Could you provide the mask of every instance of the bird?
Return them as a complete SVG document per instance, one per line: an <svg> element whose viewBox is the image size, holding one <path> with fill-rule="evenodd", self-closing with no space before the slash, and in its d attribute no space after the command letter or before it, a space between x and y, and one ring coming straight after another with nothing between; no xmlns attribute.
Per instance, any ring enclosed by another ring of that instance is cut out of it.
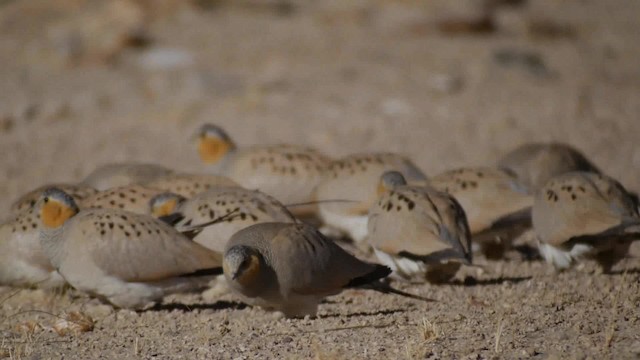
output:
<svg viewBox="0 0 640 360"><path fill-rule="evenodd" d="M393 170L401 172L410 183L422 182L426 181L426 175L407 157L392 153L360 153L346 156L331 163L325 176L315 190L315 201L317 201L318 214L324 226L323 232L332 233L338 233L335 235L346 235L357 243L361 242L367 237L367 225L369 208L375 203L380 177L385 171Z"/></svg>
<svg viewBox="0 0 640 360"><path fill-rule="evenodd" d="M327 156L314 149L304 146L282 144L266 145L259 145L241 148L237 146L221 127L211 124L204 124L197 131L197 146L200 159L212 172L229 177L243 187L249 189L257 189L272 196L285 205L305 203L311 201L313 190L322 178L330 160ZM293 210L296 215L309 215L314 213L315 206L298 206Z"/></svg>
<svg viewBox="0 0 640 360"><path fill-rule="evenodd" d="M582 152L568 144L553 142L551 143L527 143L520 146L509 152L499 159L497 164L499 168L512 172L523 185L533 194L549 180L553 177L564 173L576 171L583 171L597 173L601 172Z"/></svg>
<svg viewBox="0 0 640 360"><path fill-rule="evenodd" d="M159 195L153 198L150 203L152 214L175 226L178 231L185 231L191 227L211 221L226 215L226 220L205 228L192 239L210 249L222 252L227 242L235 232L254 224L265 222L273 222L292 223L297 222L296 218L279 202L274 198L258 190L250 190L239 187L216 187L187 199L175 194L167 193Z"/></svg>
<svg viewBox="0 0 640 360"><path fill-rule="evenodd" d="M378 259L393 270L394 277L405 280L417 279L437 283L446 282L454 276L462 264L472 264L471 237L464 210L452 196L428 186L409 186L401 172L389 171L383 174L379 181L380 195L368 213L368 242L373 248Z"/></svg>
<svg viewBox="0 0 640 360"><path fill-rule="evenodd" d="M119 308L144 309L171 293L195 290L206 286L209 281L221 274L222 255L196 243L167 224L152 217L115 209L79 209L72 197L59 189L51 188L44 192L35 207L42 227L40 242L43 250L53 266L72 287L106 301Z"/></svg>
<svg viewBox="0 0 640 360"><path fill-rule="evenodd" d="M76 202L81 209L89 208L116 209L124 210L140 214L150 214L149 202L153 197L166 192L159 189L149 187L145 185L132 184L128 185L112 188L98 192L84 199L80 202Z"/></svg>
<svg viewBox="0 0 640 360"><path fill-rule="evenodd" d="M205 174L173 173L175 174L166 175L144 183L144 185L153 188L180 195L187 198L192 197L197 194L208 190L213 187L224 186L224 187L235 186L239 186L236 182L224 176Z"/></svg>
<svg viewBox="0 0 640 360"><path fill-rule="evenodd" d="M111 163L103 165L95 169L82 181L82 184L89 186L101 191L116 187L124 186L132 184L143 184L158 178L172 174L174 171L163 166L155 164L146 163L127 162L129 163Z"/></svg>
<svg viewBox="0 0 640 360"><path fill-rule="evenodd" d="M19 287L31 287L54 288L62 287L66 282L52 264L42 249L39 238L41 228L39 214L33 205L24 209L0 225L0 285Z"/></svg>
<svg viewBox="0 0 640 360"><path fill-rule="evenodd" d="M467 167L447 171L429 179L429 185L436 189L447 193L455 198L464 210L472 237L473 245L479 247L488 258L496 259L501 258L509 247L512 240L531 227L531 208L533 204L533 195L529 194L526 188L511 174L503 170L487 167Z"/></svg>
<svg viewBox="0 0 640 360"><path fill-rule="evenodd" d="M223 262L224 275L232 291L249 304L259 306L265 309L278 311L288 317L316 316L319 302L326 296L335 295L348 288L365 288L387 293L392 293L426 301L431 300L394 289L378 281L391 274L391 270L386 266L365 262L351 255L311 226L303 223L275 223L255 224L234 234L226 246Z"/></svg>
<svg viewBox="0 0 640 360"><path fill-rule="evenodd" d="M550 179L536 194L532 211L533 228L537 238L540 252L547 262L561 270L568 268L577 261L586 258L596 259L604 271L609 271L621 258L625 256L632 241L640 238L640 216L635 202L622 185L612 178L605 175L586 172L571 172Z"/></svg>
<svg viewBox="0 0 640 360"><path fill-rule="evenodd" d="M43 192L48 188L55 187L61 189L74 198L75 202L80 202L86 198L98 192L98 190L86 185L66 183L55 183L43 185L24 194L14 201L10 207L10 214L16 215L26 209L29 209L33 207Z"/></svg>

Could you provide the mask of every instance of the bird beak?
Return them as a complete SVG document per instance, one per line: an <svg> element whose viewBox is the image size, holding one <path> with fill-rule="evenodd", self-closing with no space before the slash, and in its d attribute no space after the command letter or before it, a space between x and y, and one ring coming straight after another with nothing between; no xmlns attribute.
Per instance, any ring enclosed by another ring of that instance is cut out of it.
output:
<svg viewBox="0 0 640 360"><path fill-rule="evenodd" d="M236 280L238 278L239 274L239 272L235 272L234 274L233 272L232 279L232 280Z"/></svg>

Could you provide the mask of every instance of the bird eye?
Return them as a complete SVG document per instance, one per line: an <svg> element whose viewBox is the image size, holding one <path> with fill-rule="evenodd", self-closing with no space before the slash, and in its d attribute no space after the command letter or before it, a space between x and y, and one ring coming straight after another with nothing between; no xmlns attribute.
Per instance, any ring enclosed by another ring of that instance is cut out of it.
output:
<svg viewBox="0 0 640 360"><path fill-rule="evenodd" d="M47 197L46 198L45 196L44 201L46 204L49 200L49 198Z"/></svg>

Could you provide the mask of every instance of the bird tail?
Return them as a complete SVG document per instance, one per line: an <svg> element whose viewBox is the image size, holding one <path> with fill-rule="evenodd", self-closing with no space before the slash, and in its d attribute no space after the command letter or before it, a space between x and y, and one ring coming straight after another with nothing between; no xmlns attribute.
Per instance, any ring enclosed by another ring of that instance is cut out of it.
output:
<svg viewBox="0 0 640 360"><path fill-rule="evenodd" d="M363 276L352 279L346 286L348 288L353 288L368 289L387 294L392 294L423 301L432 302L436 300L423 297L396 289L380 280L391 274L392 270L386 266L375 264L374 270L368 273Z"/></svg>
<svg viewBox="0 0 640 360"><path fill-rule="evenodd" d="M413 299L428 302L435 302L436 300L429 298L402 291L392 287L385 283L378 280L378 281L367 284L359 287L360 288L373 290L381 293L388 294L393 294Z"/></svg>

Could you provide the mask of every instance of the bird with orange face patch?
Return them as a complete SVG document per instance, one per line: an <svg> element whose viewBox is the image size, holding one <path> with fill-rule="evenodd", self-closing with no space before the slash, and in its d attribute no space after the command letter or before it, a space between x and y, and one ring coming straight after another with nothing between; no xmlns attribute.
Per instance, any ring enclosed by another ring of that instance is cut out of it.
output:
<svg viewBox="0 0 640 360"><path fill-rule="evenodd" d="M236 233L227 244L223 262L224 274L233 292L241 297L247 303L283 313L287 317L315 316L320 302L324 297L337 294L348 288L364 288L426 301L430 300L394 289L378 281L389 275L391 271L388 267L362 261L347 252L320 233L310 225L286 223L261 223L246 228Z"/></svg>
<svg viewBox="0 0 640 360"><path fill-rule="evenodd" d="M143 308L171 293L189 291L205 287L210 280L221 274L221 255L196 243L167 224L152 217L115 209L93 209L79 210L73 199L61 190L53 188L45 192L34 208L40 218L41 227L40 242L44 252L52 264L71 286L105 300L118 307L136 309Z"/></svg>
<svg viewBox="0 0 640 360"><path fill-rule="evenodd" d="M150 202L151 212L154 216L169 222L179 231L189 229L192 225L210 222L225 215L225 221L203 229L192 239L212 250L222 252L228 240L238 231L251 225L264 222L297 222L294 217L282 204L272 197L258 190L249 190L239 187L216 187L187 199L175 194L167 193L156 196Z"/></svg>
<svg viewBox="0 0 640 360"><path fill-rule="evenodd" d="M310 147L283 144L254 146L239 149L225 131L216 125L206 124L199 128L197 135L197 145L199 156L203 163L216 173L227 176L245 188L250 189L257 189L270 195L286 205L311 202L313 190L322 178L330 161L328 157ZM313 213L314 206L292 208L295 215L304 215Z"/></svg>
<svg viewBox="0 0 640 360"><path fill-rule="evenodd" d="M40 220L42 216L34 206L37 202L37 197L35 203L24 208L6 222L0 225L0 285L5 285L21 287L32 287L55 288L65 284L64 280L51 263L42 248L39 239L39 235L42 225ZM38 195L40 196L47 189L40 189ZM50 209L47 215L54 210Z"/></svg>
<svg viewBox="0 0 640 360"><path fill-rule="evenodd" d="M87 185L77 184L57 183L55 184L49 184L41 186L24 194L14 201L11 206L10 209L11 214L17 214L23 211L23 210L32 208L40 197L43 192L49 188L56 187L64 191L71 196L72 196L77 203L81 203L84 199L93 195L99 191Z"/></svg>

